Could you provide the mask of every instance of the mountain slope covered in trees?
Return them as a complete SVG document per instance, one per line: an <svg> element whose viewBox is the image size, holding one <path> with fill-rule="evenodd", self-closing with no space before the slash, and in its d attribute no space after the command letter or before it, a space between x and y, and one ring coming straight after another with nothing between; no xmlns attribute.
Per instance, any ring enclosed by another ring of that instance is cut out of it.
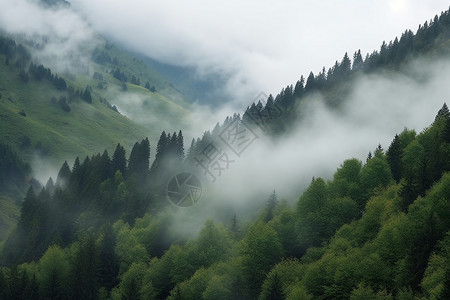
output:
<svg viewBox="0 0 450 300"><path fill-rule="evenodd" d="M150 200L144 186L157 177L150 171L148 139L134 145L127 164L123 149L119 144L111 159L106 151L83 161L76 160L71 169L66 163L62 166L55 183L51 179L39 193L30 188L23 204L18 225L5 244L2 254L3 264L0 274L1 295L7 299L13 295L25 297L46 298L56 293L64 298L69 296L120 299L199 299L237 298L244 299L374 298L411 299L418 297L445 299L449 294L449 264L450 204L449 197L450 113L445 103L431 125L420 133L407 129L395 136L387 151L377 146L373 156L362 162L356 159L348 159L338 168L331 181L315 178L293 208L286 201L279 201L274 192L256 220L244 224L237 215L224 225L209 219L195 239L186 239L176 233L176 213L162 195L153 195ZM150 207L149 213L143 214Z"/></svg>
<svg viewBox="0 0 450 300"><path fill-rule="evenodd" d="M418 29L416 35L407 30L402 36L364 59L357 51L352 62L347 54L328 71L299 80L295 87L288 86L276 97L269 96L266 104L255 103L241 116L236 114L185 148L182 130L167 129L160 134L158 142L152 144L149 138L138 137L132 148L124 147L133 136L110 147L113 141L104 142L102 151L95 147L81 153L74 150L74 163L63 162L55 179L50 177L44 186L29 177L31 169L20 157L32 150L55 155L32 137L17 139L9 133L13 128L4 131L12 145L0 145L0 194L25 194L22 204L7 208L2 219L11 224L17 218L17 226L1 233L6 238L0 245L0 299L319 299L448 299L450 295L450 113L445 103L431 124L420 133L406 129L396 135L386 150L379 144L364 162L355 158L345 160L330 179L313 178L308 187L293 203L278 198L275 190L253 218L234 210L226 204L214 209L214 199L205 199L201 207L177 208L168 201L168 178L175 173L181 172L232 122L253 122L275 136L290 133L289 128L301 114L296 109L311 93L321 92L330 106L338 109L345 99L352 79L375 71L406 72L403 68L410 59L420 57L430 59L448 54L450 15L448 11ZM24 106L28 88L42 89L54 93L48 104L55 112L76 115L77 110L92 111L92 107L107 112L119 120L124 119L104 97L119 86L122 94L133 90L154 93L164 89L164 82L153 81L142 88L143 73L134 71L133 62L124 63L117 60L117 49L106 43L92 53L96 70L93 74L57 75L45 67L30 61L26 49L4 39L9 46L0 48L5 70L12 70L10 84L2 90L6 98L2 105L14 113L16 118L32 119L36 106ZM199 233L188 234L191 220L203 220L205 212L221 210L204 223ZM54 127L64 125L62 120L50 119ZM183 101L169 105L183 109ZM97 114L89 122L101 122ZM15 48L14 55L8 54L8 47ZM20 84L16 91L10 88ZM43 126L34 121L33 126Z"/></svg>

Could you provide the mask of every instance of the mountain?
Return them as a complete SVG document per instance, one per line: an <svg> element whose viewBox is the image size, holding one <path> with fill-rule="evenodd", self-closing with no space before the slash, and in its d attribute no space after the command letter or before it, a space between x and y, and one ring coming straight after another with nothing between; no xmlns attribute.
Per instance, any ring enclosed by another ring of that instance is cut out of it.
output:
<svg viewBox="0 0 450 300"><path fill-rule="evenodd" d="M214 107L218 106L230 100L225 97L221 91L221 89L226 83L226 78L217 74L201 77L197 73L196 69L192 67L184 67L171 65L154 60L150 58L141 58L156 70L170 80L182 94L199 104Z"/></svg>
<svg viewBox="0 0 450 300"><path fill-rule="evenodd" d="M178 129L182 126L182 119L187 113L188 102L162 76L142 62L104 41L90 54L92 61L85 67L86 72L58 74L46 67L35 63L31 54L34 48L15 42L12 38L3 37L0 58L0 89L1 123L0 138L25 153L30 160L36 153L44 157L59 161L77 156L89 155L98 152L107 145L111 149L120 142L130 149L135 140L148 136L152 141L156 141L161 131L168 128ZM59 79L63 86L59 86L54 78ZM164 116L160 121L157 116Z"/></svg>
<svg viewBox="0 0 450 300"><path fill-rule="evenodd" d="M322 95L325 108L341 117L353 83L362 76L398 74L414 77L424 74L408 74L408 66L419 59L426 62L449 56L450 10L414 32L409 31L365 58L357 50L352 61L348 53L329 70L299 80L295 86L286 86L279 95L252 104L243 115L235 114L185 147L183 131L171 129L158 134L158 143L139 135L129 152L122 144L111 145L115 138L131 138L132 122L119 113L144 117L156 116L159 123L168 120L182 126L182 118L189 108L189 102L169 83L109 43L99 43L91 53L93 63L87 68L80 62L76 72L69 70L58 73L33 60L27 48L5 37L0 42L0 58L4 59L2 81L2 142L0 146L0 187L1 225L8 228L0 233L5 239L0 246L0 299L38 299L61 298L92 299L446 299L450 297L450 111L444 102L431 123L419 133L406 128L394 136L386 150L379 144L365 159L347 158L330 178L315 177L307 181L307 188L291 201L277 198L280 191L274 191L262 199L254 194L247 200L245 194L254 187L271 186L277 175L288 180L288 170L260 169L274 178L252 185L258 176L234 178L234 185L221 186L216 182L199 181L202 175L220 176L232 164L222 146L231 148L238 158L260 132L267 133L269 155L253 161L255 165L263 165L275 159L277 143L287 143L290 136L297 140L294 123L308 116L301 109L304 102L313 101L313 95ZM62 163L56 176L42 186L30 179L31 169L27 162L33 154L62 156L80 151L84 146L88 154ZM298 162L299 148L308 146L316 132L311 124L300 141L287 146L295 148L296 156L282 157L296 168L304 168ZM351 138L336 137L340 143L352 144L353 135L367 120L359 119L344 132ZM63 151L41 142L48 135L61 144ZM11 207L9 195L24 193L23 200ZM316 155L322 160L327 159L321 150L332 145L327 140ZM243 210L236 203L251 201L251 209ZM233 188L238 188L241 194L233 201ZM136 132L148 129L134 124ZM60 129L69 119L69 129ZM148 128L166 125L149 123ZM205 198L197 204L199 195Z"/></svg>
<svg viewBox="0 0 450 300"><path fill-rule="evenodd" d="M42 299L55 292L64 296L77 295L81 298L99 298L100 293L118 299L138 294L145 299L193 298L201 294L207 299L225 298L254 299L292 299L331 298L356 299L401 297L407 299L418 297L446 299L449 294L449 266L450 202L448 198L450 183L450 113L446 104L437 113L433 123L419 134L407 129L395 136L387 150L377 147L373 156L363 162L355 158L344 160L330 181L315 177L292 208L286 201L279 201L274 191L254 220L247 220L235 215L225 223L209 220L204 223L197 237L191 238L177 232L178 222L187 225L185 217L168 204L160 206L164 198L147 197L141 183L156 180L160 173L148 172L149 142L144 140L134 146L127 165L125 159L116 159L123 151L118 148L111 161L106 154L94 156L81 164L76 162L71 170L65 163L61 168L56 183L50 182L37 195L31 187L27 192L17 227L4 244L2 263L11 267L0 268L0 295L7 298L36 293ZM201 218L203 210L189 210L190 219ZM142 216L130 221L128 211ZM46 289L58 282L54 290ZM19 277L22 285L15 285ZM152 212L142 215L147 208Z"/></svg>

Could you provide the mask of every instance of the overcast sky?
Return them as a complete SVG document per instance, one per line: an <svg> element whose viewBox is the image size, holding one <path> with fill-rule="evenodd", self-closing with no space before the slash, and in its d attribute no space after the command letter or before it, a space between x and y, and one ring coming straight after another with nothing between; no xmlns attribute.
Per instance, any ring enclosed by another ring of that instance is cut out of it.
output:
<svg viewBox="0 0 450 300"><path fill-rule="evenodd" d="M295 83L302 74L307 76L311 70L316 74L324 67L329 68L347 52L351 55L359 48L364 54L379 48L383 40L390 41L407 29L417 30L418 25L448 9L449 3L445 0L380 0L376 1L362 0L333 0L309 1L288 0L278 1L256 0L230 0L222 1L200 0L183 1L115 0L71 0L72 6L82 13L97 30L114 40L158 60L179 65L196 66L201 74L220 72L232 76L224 90L245 103L246 98L259 92L276 93L284 86Z"/></svg>

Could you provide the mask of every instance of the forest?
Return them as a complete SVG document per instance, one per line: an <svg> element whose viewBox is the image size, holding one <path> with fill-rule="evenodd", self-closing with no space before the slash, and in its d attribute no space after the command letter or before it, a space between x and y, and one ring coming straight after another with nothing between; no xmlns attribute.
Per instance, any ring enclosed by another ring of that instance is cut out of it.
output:
<svg viewBox="0 0 450 300"><path fill-rule="evenodd" d="M128 153L124 145L117 143L114 151L66 159L55 178L49 178L45 184L32 177L32 168L19 148L0 140L0 195L24 195L17 224L0 245L0 299L326 299L450 299L450 112L446 103L440 108L431 124L420 132L406 128L395 135L386 150L377 143L364 161L350 157L337 166L332 178L313 177L306 190L291 202L280 198L274 189L253 217L224 211L204 222L198 234L186 235L180 232L179 208L167 201L167 183L173 174L200 165L197 159L212 142L219 140L224 129L235 122L261 129L274 139L290 134L295 120L303 116L298 111L299 104L313 93L322 93L329 107L338 109L348 93L349 82L358 76L384 70L407 72L402 67L419 55L431 58L449 55L450 12L446 11L420 27L415 34L411 30L363 58L360 51L355 52L352 61L347 54L329 70L303 77L294 86L289 85L274 97L270 94L265 104L252 103L242 116L236 113L185 146L183 130L162 132L155 146L146 138L137 141ZM35 65L21 46L6 38L0 38L0 53L18 68L29 67L18 75L23 82L46 80L58 90L65 91L70 87L66 80L42 65ZM91 106L91 87L86 86L85 90L71 91ZM112 74L118 80L127 81L118 67ZM95 52L95 59L108 63L112 59ZM157 91L147 82L145 89ZM140 78L134 77L132 81L140 84ZM200 218L194 207L190 212Z"/></svg>
<svg viewBox="0 0 450 300"><path fill-rule="evenodd" d="M195 239L183 239L172 227L177 212L162 197L141 187L144 181L157 181L157 168L163 168L169 153L181 162L182 133L163 134L156 153L157 159L150 169L149 162L150 148L147 139L135 144L127 161L124 149L118 145L111 159L107 152L86 158L81 164L78 158L71 168L64 162L54 183L51 178L40 190L30 187L23 202L19 223L4 245L0 278L2 299L197 299L260 299L349 299L413 299L420 298L445 299L450 296L450 203L448 199L450 183L450 113L445 103L431 125L419 133L406 129L394 137L386 151L379 145L365 162L352 158L344 161L335 172L332 180L314 178L294 206L278 199L275 190L267 199L266 206L261 209L256 220L243 223L237 214L225 224L208 219ZM27 167L9 148L3 147L9 165L1 170L27 171Z"/></svg>

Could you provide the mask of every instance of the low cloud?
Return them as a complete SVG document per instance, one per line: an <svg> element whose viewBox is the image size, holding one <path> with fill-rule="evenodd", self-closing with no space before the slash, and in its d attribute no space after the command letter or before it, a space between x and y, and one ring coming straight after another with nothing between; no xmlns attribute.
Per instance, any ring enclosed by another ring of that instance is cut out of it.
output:
<svg viewBox="0 0 450 300"><path fill-rule="evenodd" d="M186 1L106 0L72 0L72 5L100 32L121 45L165 63L196 68L200 77L207 78L213 74L226 75L228 79L221 89L222 98L243 104L256 93L263 90L267 93L277 93L282 87L295 82L302 74L307 76L311 70L317 73L323 66L330 67L348 51L351 56L358 48L365 54L379 48L383 40L390 41L407 29L416 30L419 24L448 8L448 2L444 0L418 1L387 0L377 1L365 1L349 0L336 2L331 0L315 1L297 1L291 0L274 2L253 0L220 2L203 0Z"/></svg>
<svg viewBox="0 0 450 300"><path fill-rule="evenodd" d="M10 34L15 35L15 38L31 44L33 52L34 61L50 67L54 70L61 73L66 72L85 72L89 70L90 54L98 42L90 25L77 13L68 6L64 6L52 8L45 7L36 0L17 0L13 1L3 1L0 13L0 28Z"/></svg>
<svg viewBox="0 0 450 300"><path fill-rule="evenodd" d="M262 135L238 157L230 151L226 152L233 162L213 184L208 176L201 176L204 187L204 198L197 205L213 203L212 207L222 206L227 203L241 213L248 214L266 202L271 192L275 189L279 197L294 203L314 177L322 177L330 181L335 171L345 159L356 158L364 162L369 152L373 152L379 143L386 150L389 146L395 134L401 132L404 128L413 129L418 133L431 124L437 112L450 97L450 63L447 59L433 62L417 61L408 67L408 75L381 72L377 74L362 76L353 82L349 96L338 109L330 109L320 94L314 94L302 100L299 109L305 117L300 120L291 132L275 141Z"/></svg>

